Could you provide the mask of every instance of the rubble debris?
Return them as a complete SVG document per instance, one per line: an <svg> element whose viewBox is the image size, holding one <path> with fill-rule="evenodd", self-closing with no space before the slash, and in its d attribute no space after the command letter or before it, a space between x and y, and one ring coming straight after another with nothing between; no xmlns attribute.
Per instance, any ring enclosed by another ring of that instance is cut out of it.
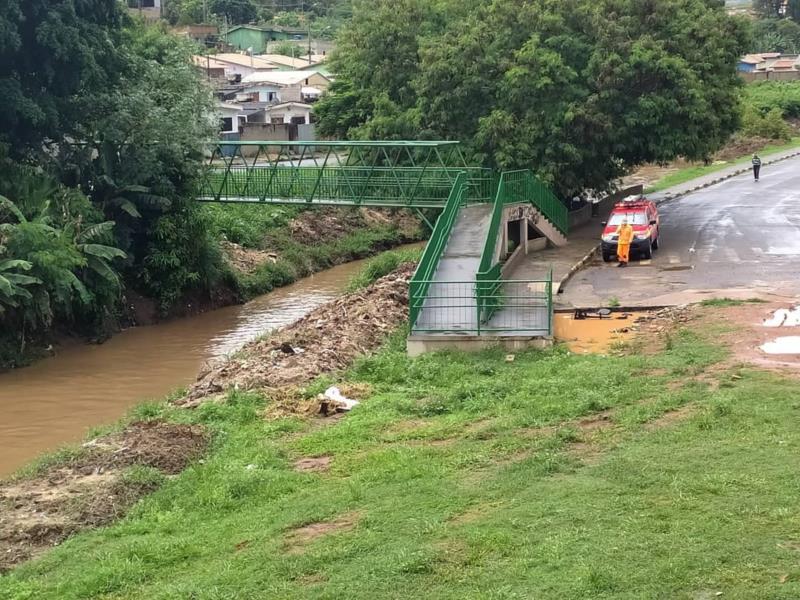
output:
<svg viewBox="0 0 800 600"><path fill-rule="evenodd" d="M408 285L414 269L413 264L407 264L364 289L341 297L316 309L297 322L249 344L231 358L207 367L184 398L177 400L176 404L186 407L195 407L207 399L237 385L241 390L270 389L301 385L325 373L333 372L347 367L358 357L377 349L394 330L407 319ZM294 353L290 354L281 350L284 346L293 348Z"/></svg>

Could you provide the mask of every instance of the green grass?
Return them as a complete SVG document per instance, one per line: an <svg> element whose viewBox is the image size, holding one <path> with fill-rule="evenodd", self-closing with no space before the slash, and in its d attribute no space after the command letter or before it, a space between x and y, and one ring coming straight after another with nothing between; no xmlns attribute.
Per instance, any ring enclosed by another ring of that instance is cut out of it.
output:
<svg viewBox="0 0 800 600"><path fill-rule="evenodd" d="M207 221L211 232L215 239L225 239L231 242L239 244L247 248L260 248L266 236L271 232L285 227L289 221L301 212L304 208L287 205L253 205L219 204L208 203L202 206L204 217Z"/></svg>
<svg viewBox="0 0 800 600"><path fill-rule="evenodd" d="M651 193L661 191L679 185L688 181L726 169L732 166L744 164L750 161L751 157L749 154L736 160L719 164L713 164L706 166L691 166L665 176L654 184L646 189L646 193ZM798 147L800 147L800 137L796 137L789 141L783 144L771 144L764 147L758 154L763 158L778 153Z"/></svg>
<svg viewBox="0 0 800 600"><path fill-rule="evenodd" d="M717 390L691 378L726 355L700 332L684 330L673 336L669 349L656 356L574 356L561 349L520 353L508 364L503 351L470 355L447 353L407 359L400 334L379 355L359 361L344 379L371 384L373 391L347 418L320 429L295 418L264 420L259 414L270 401L252 393L231 393L225 404L211 403L191 412L148 404L147 415L203 423L216 432L211 454L138 504L125 521L78 536L0 579L1 598L171 598L351 598L713 598L718 591L726 598L798 598L800 591L796 450L800 442L796 383L765 373L737 370L735 378L722 372ZM608 409L616 431L597 434L597 457L586 464L569 449L588 438L578 420ZM291 532L307 524L344 518L355 525L300 543L291 541ZM298 457L333 456L332 471L320 474L295 472L291 465ZM664 414L684 406L693 406L694 414L661 429L648 426ZM149 483L152 473L130 474ZM330 382L325 381L310 387L309 395Z"/></svg>
<svg viewBox="0 0 800 600"><path fill-rule="evenodd" d="M724 297L725 298L714 298L702 301L701 305L705 307L724 307L739 306L751 303L762 303L766 301L758 298L752 298L743 300Z"/></svg>
<svg viewBox="0 0 800 600"><path fill-rule="evenodd" d="M299 279L336 265L367 257L409 241L399 229L392 225L377 224L354 230L335 240L311 245L304 244L292 238L287 230L277 230L270 234L269 246L280 249L278 263L264 263L251 274L239 276L239 285L244 296L250 298L291 283Z"/></svg>
<svg viewBox="0 0 800 600"><path fill-rule="evenodd" d="M365 288L381 278L395 270L402 264L419 261L422 253L422 248L409 249L385 252L370 260L358 274L352 278L348 285L347 291L352 292Z"/></svg>

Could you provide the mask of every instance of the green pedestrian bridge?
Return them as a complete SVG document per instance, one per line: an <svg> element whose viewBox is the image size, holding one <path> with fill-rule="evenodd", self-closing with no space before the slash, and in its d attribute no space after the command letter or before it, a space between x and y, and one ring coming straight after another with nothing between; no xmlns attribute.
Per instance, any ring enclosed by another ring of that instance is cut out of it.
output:
<svg viewBox="0 0 800 600"><path fill-rule="evenodd" d="M433 232L410 284L409 317L411 332L409 347L413 352L456 344L464 346L474 342L549 339L552 335L552 273L543 273L539 279L523 281L508 280L506 266L527 250L529 239L542 238L554 246L566 243L568 215L565 205L529 171L500 172L467 165L458 142L442 141L286 141L218 142L209 150L197 198L204 202L251 204L286 204L402 208L417 212ZM439 213L432 223L429 215Z"/></svg>

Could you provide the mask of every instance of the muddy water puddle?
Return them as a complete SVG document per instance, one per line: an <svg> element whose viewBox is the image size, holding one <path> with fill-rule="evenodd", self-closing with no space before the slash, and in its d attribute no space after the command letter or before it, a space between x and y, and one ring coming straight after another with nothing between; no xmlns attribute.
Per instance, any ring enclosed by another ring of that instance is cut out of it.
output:
<svg viewBox="0 0 800 600"><path fill-rule="evenodd" d="M574 313L556 313L554 321L554 334L557 341L565 343L571 352L578 354L605 353L612 349L615 345L627 342L633 338L637 321L645 313L612 313L606 318L597 318L575 319Z"/></svg>
<svg viewBox="0 0 800 600"><path fill-rule="evenodd" d="M54 449L65 443L79 441L90 427L115 421L134 405L145 400L162 398L171 391L194 381L205 361L233 353L251 339L297 320L315 308L343 293L349 281L362 268L365 261L358 261L336 267L260 297L244 305L229 307L185 319L124 331L101 345L80 345L66 349L54 357L37 362L33 366L0 374L0 449L0 477L6 476L43 452Z"/></svg>

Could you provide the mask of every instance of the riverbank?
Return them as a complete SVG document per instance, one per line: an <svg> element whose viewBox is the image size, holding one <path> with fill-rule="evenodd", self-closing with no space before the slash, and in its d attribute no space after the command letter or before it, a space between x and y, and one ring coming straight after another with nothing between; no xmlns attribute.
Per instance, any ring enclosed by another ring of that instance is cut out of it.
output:
<svg viewBox="0 0 800 600"><path fill-rule="evenodd" d="M794 597L800 590L796 577L792 516L798 509L794 492L793 449L800 441L794 422L796 380L788 373L765 372L742 365L742 331L773 307L722 303L686 309L607 355L572 355L563 348L517 354L512 361L500 352L438 354L408 359L401 330L379 352L358 358L349 368L320 374L305 368L283 381L270 371L293 371L307 359L309 331L335 340L343 334L314 319L251 345L231 363L230 377L186 409L181 400L142 405L129 420L200 426L211 441L207 454L138 503L121 523L77 535L0 579L0 592L11 598L172 597L304 598L485 597L502 587L511 595L546 597L668 596ZM318 417L316 395L334 383L361 404L346 416ZM252 379L252 367L277 363ZM378 283L394 293L395 282Z"/></svg>
<svg viewBox="0 0 800 600"><path fill-rule="evenodd" d="M71 330L68 326L54 328L52 335L28 340L23 345L12 332L0 332L0 372L23 366L59 352L66 344L104 342L123 329L144 325L151 325L203 313L246 301L331 267L366 258L400 245L422 240L426 234L419 219L407 211L394 209L324 208L306 209L294 207L266 206L207 206L205 217L213 235L219 239L228 271L221 283L208 293L191 292L169 307L159 307L157 303L131 289L125 293L120 316L107 324L107 331L100 335Z"/></svg>
<svg viewBox="0 0 800 600"><path fill-rule="evenodd" d="M380 254L373 259L351 262L325 270L259 297L243 305L235 305L151 326L131 328L116 335L102 345L75 344L54 356L23 369L14 370L0 375L0 404L3 408L0 430L4 451L0 456L0 479L42 453L83 438L88 429L100 423L115 422L138 402L161 398L175 389L185 387L193 382L205 362L234 353L248 342L267 332L286 326L350 290L354 281L361 281L366 273L373 277L388 273L403 260L415 260L421 251L421 243Z"/></svg>

